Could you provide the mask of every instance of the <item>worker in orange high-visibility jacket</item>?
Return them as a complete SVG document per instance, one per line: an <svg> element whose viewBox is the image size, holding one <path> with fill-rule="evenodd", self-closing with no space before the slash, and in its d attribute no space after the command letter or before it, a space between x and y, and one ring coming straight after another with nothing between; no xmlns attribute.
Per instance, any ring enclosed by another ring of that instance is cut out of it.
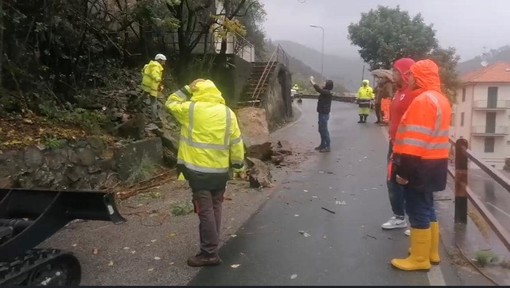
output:
<svg viewBox="0 0 510 288"><path fill-rule="evenodd" d="M448 135L451 115L451 106L446 96L442 93L438 66L431 60L417 61L410 69L409 83L410 89L420 94L413 100L398 126L393 149L394 155L390 173L396 182L403 186L406 205L406 211L409 217L411 228L409 256L404 259L392 259L391 264L398 269L409 271L430 269L432 264L440 263L439 248L439 228L433 204L433 192L445 190L446 185L448 160L450 144Z"/></svg>

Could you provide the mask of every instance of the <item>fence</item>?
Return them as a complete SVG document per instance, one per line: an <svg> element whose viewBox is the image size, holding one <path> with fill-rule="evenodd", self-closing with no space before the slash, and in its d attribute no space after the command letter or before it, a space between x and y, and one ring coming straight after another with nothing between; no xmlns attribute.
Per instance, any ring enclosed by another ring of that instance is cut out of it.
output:
<svg viewBox="0 0 510 288"><path fill-rule="evenodd" d="M456 141L450 138L450 142L455 148L455 171L450 166L448 171L455 181L455 223L463 224L467 224L468 200L469 200L491 227L505 246L510 250L510 234L492 214L486 206L474 193L468 186L468 160L470 160L491 177L495 181L501 185L506 191L510 192L510 180L503 175L498 171L477 158L472 151L468 149L468 141L465 139L459 139Z"/></svg>

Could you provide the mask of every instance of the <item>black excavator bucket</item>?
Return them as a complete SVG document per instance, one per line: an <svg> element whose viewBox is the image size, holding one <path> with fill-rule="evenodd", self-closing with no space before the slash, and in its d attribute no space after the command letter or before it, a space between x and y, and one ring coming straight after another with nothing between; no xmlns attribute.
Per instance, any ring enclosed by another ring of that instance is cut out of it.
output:
<svg viewBox="0 0 510 288"><path fill-rule="evenodd" d="M117 210L113 194L102 191L82 191L19 189L0 189L0 284L31 285L69 285L76 284L76 274L72 280L70 275L64 275L68 278L62 278L64 273L58 271L53 273L60 277L49 276L41 271L36 271L39 266L52 260L51 268L57 266L54 262L67 262L71 263L79 268L79 263L71 254L61 253L57 250L39 249L33 249L54 234L70 222L76 219L104 221L110 221L118 225L126 221ZM40 276L34 278L32 271Z"/></svg>

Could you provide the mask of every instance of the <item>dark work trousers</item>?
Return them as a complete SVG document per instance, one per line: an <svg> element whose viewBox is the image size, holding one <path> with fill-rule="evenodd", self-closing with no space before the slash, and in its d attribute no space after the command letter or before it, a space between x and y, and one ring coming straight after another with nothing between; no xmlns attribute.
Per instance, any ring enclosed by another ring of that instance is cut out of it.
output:
<svg viewBox="0 0 510 288"><path fill-rule="evenodd" d="M394 215L404 219L405 215L405 207L404 202L405 204L404 193L404 188L393 180L387 180L387 185L391 207ZM390 158L392 155L393 151L393 144L392 140L390 140L387 158L388 162L392 160Z"/></svg>
<svg viewBox="0 0 510 288"><path fill-rule="evenodd" d="M375 111L377 119L377 122L382 122L383 120L383 113L381 107L381 103L382 105L381 101L379 101L375 103Z"/></svg>
<svg viewBox="0 0 510 288"><path fill-rule="evenodd" d="M430 228L430 222L437 222L437 218L434 207L433 194L435 192L425 191L421 191L414 189L410 187L404 186L404 192L406 211L409 217L410 224L412 228L419 229L426 229Z"/></svg>
<svg viewBox="0 0 510 288"><path fill-rule="evenodd" d="M212 254L217 254L221 230L221 223L222 205L224 198L225 189L221 190L208 191L204 190L193 192L193 203L200 222L199 226L200 244L200 248L201 252L211 255Z"/></svg>

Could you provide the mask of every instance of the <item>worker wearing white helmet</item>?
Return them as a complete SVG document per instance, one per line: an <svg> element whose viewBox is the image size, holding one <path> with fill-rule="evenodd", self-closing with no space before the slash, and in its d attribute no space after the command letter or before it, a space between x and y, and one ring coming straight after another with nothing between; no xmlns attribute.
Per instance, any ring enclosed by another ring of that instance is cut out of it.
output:
<svg viewBox="0 0 510 288"><path fill-rule="evenodd" d="M167 60L165 55L161 54L157 54L154 60L151 60L149 63L145 65L142 71L143 78L142 80L141 89L149 94L154 97L158 97L163 88L162 82L164 66Z"/></svg>
<svg viewBox="0 0 510 288"><path fill-rule="evenodd" d="M160 124L159 110L157 98L162 96L163 86L163 72L165 64L167 59L165 55L161 54L157 54L150 62L143 67L142 72L142 82L140 87L143 91L147 93L150 101L150 113L151 121L156 124ZM144 106L143 103L146 99L146 97L143 97L139 100L143 101L139 104L140 109Z"/></svg>

